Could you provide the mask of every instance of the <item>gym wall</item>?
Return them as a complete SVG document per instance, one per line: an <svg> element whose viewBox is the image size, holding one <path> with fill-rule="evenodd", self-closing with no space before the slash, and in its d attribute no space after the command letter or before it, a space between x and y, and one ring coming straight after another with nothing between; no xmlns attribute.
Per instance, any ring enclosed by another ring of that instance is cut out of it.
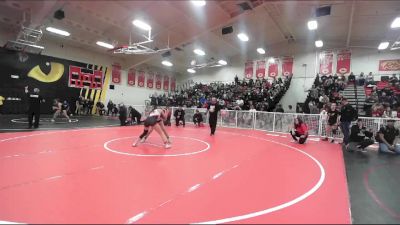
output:
<svg viewBox="0 0 400 225"><path fill-rule="evenodd" d="M35 88L39 88L41 94L46 101L41 107L41 113L52 113L52 105L55 98L62 100L67 100L70 104L71 108L74 109L76 99L81 95L84 97L94 99L96 103L99 99L104 101L108 87L101 90L102 87L97 89L69 87L69 78L70 66L75 66L81 68L82 73L93 73L93 69L102 71L103 75L103 86L107 85L110 75L109 67L84 63L68 60L42 55L30 54L22 55L18 52L0 48L0 95L6 99L2 110L4 114L11 113L18 114L26 112L28 105L27 98L24 92L24 87L28 86L31 91Z"/></svg>

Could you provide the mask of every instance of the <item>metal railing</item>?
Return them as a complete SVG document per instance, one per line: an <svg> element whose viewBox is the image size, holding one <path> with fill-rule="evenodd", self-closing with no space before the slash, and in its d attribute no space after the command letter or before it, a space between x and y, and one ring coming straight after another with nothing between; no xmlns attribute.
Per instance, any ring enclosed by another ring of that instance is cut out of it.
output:
<svg viewBox="0 0 400 225"><path fill-rule="evenodd" d="M288 113L266 112L254 111L256 112L249 111L227 110L221 110L218 116L218 126L222 127L246 129L251 129L271 132L288 133L293 126L294 118L299 117L307 124L309 130L309 134L313 136L319 136L326 137L326 119L321 114L308 114ZM394 118L392 118L358 117L363 121L366 128L375 134L379 131L380 127L386 125L387 120ZM185 108L185 119L186 123L192 123L194 112L198 109L194 108ZM204 123L208 123L208 119L206 115L206 109L200 107L199 111L203 114ZM400 128L400 119L395 119L395 127ZM334 137L338 138L342 137L340 130ZM172 108L172 116L174 111L177 108ZM170 119L174 121L174 116Z"/></svg>

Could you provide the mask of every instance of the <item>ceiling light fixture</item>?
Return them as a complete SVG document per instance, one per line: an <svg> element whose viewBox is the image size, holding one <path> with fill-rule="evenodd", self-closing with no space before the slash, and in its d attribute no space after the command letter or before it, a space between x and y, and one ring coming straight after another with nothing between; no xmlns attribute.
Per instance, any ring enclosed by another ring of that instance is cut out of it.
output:
<svg viewBox="0 0 400 225"><path fill-rule="evenodd" d="M64 36L70 36L70 33L66 31L51 27L47 27L46 30L50 32L58 34Z"/></svg>
<svg viewBox="0 0 400 225"><path fill-rule="evenodd" d="M103 42L101 41L97 41L96 44L102 47L108 48L109 49L113 49L114 47L114 46L108 43Z"/></svg>
<svg viewBox="0 0 400 225"><path fill-rule="evenodd" d="M257 52L260 54L265 54L266 53L264 49L262 48L257 48Z"/></svg>
<svg viewBox="0 0 400 225"><path fill-rule="evenodd" d="M242 41L245 42L249 41L249 37L244 33L240 33L236 36Z"/></svg>
<svg viewBox="0 0 400 225"><path fill-rule="evenodd" d="M227 62L224 60L220 60L217 62L221 65L227 65Z"/></svg>
<svg viewBox="0 0 400 225"><path fill-rule="evenodd" d="M199 49L195 49L193 52L198 55L203 56L205 55L205 52L203 50Z"/></svg>
<svg viewBox="0 0 400 225"><path fill-rule="evenodd" d="M389 42L381 42L378 47L378 50L384 50L388 48L389 44Z"/></svg>
<svg viewBox="0 0 400 225"><path fill-rule="evenodd" d="M162 64L169 67L172 67L174 65L169 61L165 60L161 62L163 63Z"/></svg>
<svg viewBox="0 0 400 225"><path fill-rule="evenodd" d="M131 23L137 27L144 30L148 31L152 29L151 26L144 22L140 20L135 20Z"/></svg>
<svg viewBox="0 0 400 225"><path fill-rule="evenodd" d="M309 30L316 30L318 27L318 22L315 20L310 20L312 21L308 21L307 25Z"/></svg>
<svg viewBox="0 0 400 225"><path fill-rule="evenodd" d="M206 1L204 0L193 0L191 1L194 5L199 6L205 6L206 5Z"/></svg>
<svg viewBox="0 0 400 225"><path fill-rule="evenodd" d="M396 28L400 28L400 17L396 17L398 18L395 18L391 24L391 28L394 29Z"/></svg>
<svg viewBox="0 0 400 225"><path fill-rule="evenodd" d="M193 69L189 68L188 70L187 68L187 72L192 73L192 74L197 72Z"/></svg>
<svg viewBox="0 0 400 225"><path fill-rule="evenodd" d="M319 40L315 41L315 45L318 49L319 48L323 47L323 41L322 40Z"/></svg>

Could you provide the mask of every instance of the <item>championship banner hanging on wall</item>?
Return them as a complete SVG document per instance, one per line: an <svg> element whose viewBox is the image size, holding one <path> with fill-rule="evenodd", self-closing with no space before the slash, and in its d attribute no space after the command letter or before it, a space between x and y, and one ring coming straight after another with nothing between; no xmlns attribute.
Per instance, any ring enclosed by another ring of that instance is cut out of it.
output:
<svg viewBox="0 0 400 225"><path fill-rule="evenodd" d="M276 58L275 60L272 64L270 61L268 68L268 76L271 77L276 77L278 74L278 64Z"/></svg>
<svg viewBox="0 0 400 225"><path fill-rule="evenodd" d="M136 73L135 69L131 69L133 68L129 69L128 76L128 85L130 86L134 86L135 84L136 77Z"/></svg>
<svg viewBox="0 0 400 225"><path fill-rule="evenodd" d="M162 86L162 75L160 73L156 73L155 83L156 89L159 89L160 90Z"/></svg>
<svg viewBox="0 0 400 225"><path fill-rule="evenodd" d="M112 82L115 83L120 83L121 79L121 66L118 64L113 64L112 67Z"/></svg>
<svg viewBox="0 0 400 225"><path fill-rule="evenodd" d="M140 87L144 87L145 81L145 72L143 71L139 71L138 80L138 86Z"/></svg>
<svg viewBox="0 0 400 225"><path fill-rule="evenodd" d="M169 90L169 76L165 75L164 77L164 81L163 88L166 92L167 91Z"/></svg>
<svg viewBox="0 0 400 225"><path fill-rule="evenodd" d="M266 61L264 60L260 60L262 61L257 61L256 73L256 77L259 78L263 78L265 77Z"/></svg>
<svg viewBox="0 0 400 225"><path fill-rule="evenodd" d="M379 63L379 71L400 71L400 59L396 59L392 60L380 60Z"/></svg>
<svg viewBox="0 0 400 225"><path fill-rule="evenodd" d="M342 75L349 74L350 72L351 58L351 54L350 50L342 50L337 53L337 69L336 73Z"/></svg>
<svg viewBox="0 0 400 225"><path fill-rule="evenodd" d="M253 61L247 61L245 64L245 78L248 79L252 79L253 75Z"/></svg>
<svg viewBox="0 0 400 225"><path fill-rule="evenodd" d="M332 75L333 59L333 52L329 51L325 52L321 52L319 55L319 60L320 66L319 73L322 75Z"/></svg>
<svg viewBox="0 0 400 225"><path fill-rule="evenodd" d="M171 80L170 90L173 91L177 90L176 89L176 78L174 77L172 77Z"/></svg>
<svg viewBox="0 0 400 225"><path fill-rule="evenodd" d="M147 77L147 87L149 88L153 88L154 84L154 73L150 71L149 70Z"/></svg>
<svg viewBox="0 0 400 225"><path fill-rule="evenodd" d="M284 57L282 60L282 75L285 76L291 76L293 73L293 61L294 63L293 57Z"/></svg>

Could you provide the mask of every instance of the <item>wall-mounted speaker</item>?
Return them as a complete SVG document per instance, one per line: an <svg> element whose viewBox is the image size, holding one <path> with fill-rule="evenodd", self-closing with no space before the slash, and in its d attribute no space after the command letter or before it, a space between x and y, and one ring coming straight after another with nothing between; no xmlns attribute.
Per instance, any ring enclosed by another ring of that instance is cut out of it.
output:
<svg viewBox="0 0 400 225"><path fill-rule="evenodd" d="M61 10L57 10L54 14L54 18L59 19L57 20L61 20L65 18L65 16L64 11L60 9Z"/></svg>
<svg viewBox="0 0 400 225"><path fill-rule="evenodd" d="M222 35L224 35L229 34L233 32L233 27L231 26L227 27L222 28Z"/></svg>
<svg viewBox="0 0 400 225"><path fill-rule="evenodd" d="M330 15L331 13L331 6L325 6L323 7L317 8L315 13L316 15L316 17L320 17Z"/></svg>

